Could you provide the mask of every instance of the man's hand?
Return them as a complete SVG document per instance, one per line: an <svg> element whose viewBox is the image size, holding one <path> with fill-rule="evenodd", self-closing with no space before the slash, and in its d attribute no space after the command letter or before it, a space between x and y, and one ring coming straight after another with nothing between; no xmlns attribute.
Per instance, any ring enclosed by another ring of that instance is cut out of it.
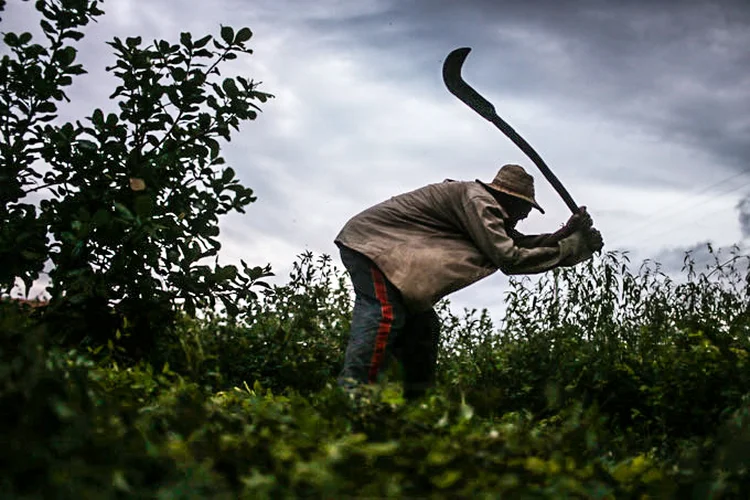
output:
<svg viewBox="0 0 750 500"><path fill-rule="evenodd" d="M583 231L584 239L589 249L593 252L600 252L603 247L603 239L601 234L596 228L590 227Z"/></svg>
<svg viewBox="0 0 750 500"><path fill-rule="evenodd" d="M583 207L579 207L578 211L571 216L564 226L571 234L578 230L583 230L591 228L593 225L593 221L591 216L586 210L586 206L581 206Z"/></svg>
<svg viewBox="0 0 750 500"><path fill-rule="evenodd" d="M555 232L554 235L557 241L567 237L579 230L587 230L593 226L593 221L585 206L579 207L578 211L572 215L562 228Z"/></svg>

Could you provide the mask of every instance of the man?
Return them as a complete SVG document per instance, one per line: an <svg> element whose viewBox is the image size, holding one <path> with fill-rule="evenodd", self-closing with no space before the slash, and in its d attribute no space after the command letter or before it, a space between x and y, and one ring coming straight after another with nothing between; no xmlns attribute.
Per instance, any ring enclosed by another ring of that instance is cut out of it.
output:
<svg viewBox="0 0 750 500"><path fill-rule="evenodd" d="M419 397L434 383L440 324L433 307L443 297L490 275L498 270L508 275L538 273L562 266L572 266L589 258L603 247L602 238L583 206L557 233L527 236L516 231L515 226L535 208L544 213L534 197L533 179L520 165L504 165L491 183L446 181L394 197L364 211L350 219L335 239L356 293L350 336L343 369L337 382L346 389L362 383L375 383L392 353L403 365L405 398L412 399Z"/></svg>

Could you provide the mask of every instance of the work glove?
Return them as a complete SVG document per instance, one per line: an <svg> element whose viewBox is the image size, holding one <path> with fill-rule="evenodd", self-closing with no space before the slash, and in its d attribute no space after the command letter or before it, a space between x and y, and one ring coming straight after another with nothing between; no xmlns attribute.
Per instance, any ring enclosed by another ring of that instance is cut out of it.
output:
<svg viewBox="0 0 750 500"><path fill-rule="evenodd" d="M554 233L554 235L558 241L562 239L570 236L578 230L587 230L593 226L593 221L590 214L586 211L586 207L584 205L577 210L559 230Z"/></svg>
<svg viewBox="0 0 750 500"><path fill-rule="evenodd" d="M603 239L601 233L596 229L592 227L575 231L573 234L560 241L561 250L566 257L561 262L561 266L571 266L591 258L595 252L600 252L603 247Z"/></svg>
<svg viewBox="0 0 750 500"><path fill-rule="evenodd" d="M593 252L600 252L603 247L603 239L601 233L596 228L590 227L583 231L584 236L584 240L588 248Z"/></svg>
<svg viewBox="0 0 750 500"><path fill-rule="evenodd" d="M587 211L585 206L581 206L583 207L579 207L578 211L572 215L563 227L567 229L571 234L577 230L590 229L593 225L593 221L591 215Z"/></svg>

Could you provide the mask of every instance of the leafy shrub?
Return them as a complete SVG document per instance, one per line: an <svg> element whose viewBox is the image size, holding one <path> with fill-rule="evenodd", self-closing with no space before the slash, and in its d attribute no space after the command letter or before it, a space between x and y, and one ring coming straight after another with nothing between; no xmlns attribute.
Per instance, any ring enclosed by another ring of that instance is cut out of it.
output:
<svg viewBox="0 0 750 500"><path fill-rule="evenodd" d="M684 314L692 281L666 286L664 277L629 276L622 268L612 279L659 284L653 289L642 289L640 299L663 308L635 317L612 307L607 318L613 331L582 330L579 323L597 325L587 314L571 319L568 285L606 278L609 257L590 265L568 282L558 273L556 295L541 281L535 297L543 304L558 304L558 314L522 309L523 303L512 303L500 334L494 332L486 312L466 311L460 318L441 305L445 328L438 389L418 403L405 404L398 384L363 387L353 398L333 387L348 329L350 294L343 275L326 258L302 254L287 284L270 288L241 325L222 318L184 319L178 341L159 345L165 366L125 365L99 352L97 365L76 351L61 352L25 312L12 303L0 318L0 373L2 381L0 403L4 409L0 439L10 444L3 450L0 483L8 497L43 496L269 498L332 497L454 498L458 497L617 498L747 497L750 487L747 469L748 413L746 350L741 311L721 316L727 321L707 335L691 328L710 324L709 317ZM710 283L695 275L698 294L716 293L727 304L734 304L728 281L735 272L725 268L727 275L712 274ZM638 343L623 339L637 327L644 332ZM290 335L286 344L273 341L279 329ZM515 282L511 294L529 290Z"/></svg>
<svg viewBox="0 0 750 500"><path fill-rule="evenodd" d="M2 420L0 429L3 445L0 458L0 489L6 498L45 491L50 495L55 495L64 487L67 473L81 466L82 461L97 460L106 450L90 446L98 421L97 398L91 391L88 377L90 361L74 352L66 353L52 347L43 329L28 319L27 315L14 304L0 302L0 413ZM77 472L89 477L93 471L89 466ZM39 478L44 478L43 485L38 484Z"/></svg>
<svg viewBox="0 0 750 500"><path fill-rule="evenodd" d="M244 320L240 322L217 316L182 323L173 336L165 337L163 358L174 370L195 376L202 373L210 378L220 373L225 386L241 386L244 381L259 381L263 386L279 392L288 387L305 394L322 389L340 370L349 330L351 309L351 292L345 274L333 266L330 257L326 255L315 256L310 252L304 252L294 264L287 284L267 287L261 297L242 313Z"/></svg>
<svg viewBox="0 0 750 500"><path fill-rule="evenodd" d="M685 280L677 284L654 264L645 262L637 274L630 274L625 257L612 253L577 268L558 270L542 277L532 286L529 278L511 281L506 319L496 337L488 324L476 329L477 336L465 336L460 350L445 352L444 365L462 367L441 382L466 396L481 411L494 412L512 411L525 408L537 413L576 401L598 405L621 431L632 432L641 449L672 444L678 439L710 432L728 412L737 407L750 381L747 357L750 352L750 327L748 275L739 265L743 258L736 254L726 266L717 259L714 266L698 274L688 255Z"/></svg>
<svg viewBox="0 0 750 500"><path fill-rule="evenodd" d="M86 122L57 124L57 103L67 98L63 89L86 70L76 62L75 44L85 36L80 29L102 13L96 0L42 0L35 3L45 40L37 44L30 33L5 33L3 40L9 52L0 59L0 109L7 122L0 141L0 257L6 263L0 272L0 292L7 292L20 277L28 289L46 262L51 264L47 322L54 325L53 332L66 332L66 343L105 344L121 331L121 345L132 357L142 358L149 352L156 336L169 329L179 308L192 315L197 308L213 308L220 303L230 315L243 303L255 299L254 285L269 273L269 268L208 264L220 248L218 216L243 209L255 200L252 189L243 186L221 156L219 139L228 141L241 122L256 119L259 104L273 96L257 89L258 84L244 77L221 77L220 68L228 61L253 52L246 46L253 33L247 28L222 27L218 38L208 35L195 40L190 33L181 33L179 45L160 39L144 47L140 36L110 41L117 60L108 69L120 82L110 97L118 112L93 111ZM44 195L38 207L30 202L32 194Z"/></svg>

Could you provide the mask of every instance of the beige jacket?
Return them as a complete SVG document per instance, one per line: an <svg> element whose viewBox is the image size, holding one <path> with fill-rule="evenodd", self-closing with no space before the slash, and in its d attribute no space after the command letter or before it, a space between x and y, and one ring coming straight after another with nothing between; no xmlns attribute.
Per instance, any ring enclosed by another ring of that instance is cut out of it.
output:
<svg viewBox="0 0 750 500"><path fill-rule="evenodd" d="M590 258L591 254L579 232L558 242L549 235L524 236L505 227L506 212L491 194L478 182L445 181L427 186L392 198L363 211L349 220L335 239L335 243L357 251L370 258L400 291L407 307L414 312L428 309L445 296L490 275L499 269L507 275L540 273L559 266L570 266Z"/></svg>

